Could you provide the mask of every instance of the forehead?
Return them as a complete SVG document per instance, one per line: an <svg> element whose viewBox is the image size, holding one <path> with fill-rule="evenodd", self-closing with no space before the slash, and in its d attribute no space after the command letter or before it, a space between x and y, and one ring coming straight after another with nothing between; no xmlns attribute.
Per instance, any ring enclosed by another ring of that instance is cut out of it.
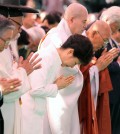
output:
<svg viewBox="0 0 120 134"><path fill-rule="evenodd" d="M21 16L17 16L19 17L9 17L12 19L21 24L22 24L22 21L23 17Z"/></svg>
<svg viewBox="0 0 120 134"><path fill-rule="evenodd" d="M87 21L87 14L82 14L84 15L78 15L80 21L81 19L82 23L83 21Z"/></svg>
<svg viewBox="0 0 120 134"><path fill-rule="evenodd" d="M82 20L87 20L88 14L86 10L77 10L79 11L75 12L74 16L78 17ZM75 14L76 14L76 15L75 16Z"/></svg>

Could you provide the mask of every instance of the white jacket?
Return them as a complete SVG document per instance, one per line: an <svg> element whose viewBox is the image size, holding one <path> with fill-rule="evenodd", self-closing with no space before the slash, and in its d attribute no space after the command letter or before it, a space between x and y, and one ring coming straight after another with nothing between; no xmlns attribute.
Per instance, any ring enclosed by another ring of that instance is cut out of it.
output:
<svg viewBox="0 0 120 134"><path fill-rule="evenodd" d="M4 102L1 108L2 113L4 120L4 134L22 134L20 133L21 125L21 108L19 102L19 97L23 94L30 89L29 81L25 70L22 68L17 69L17 63L13 63L13 60L10 49L8 48L1 52L0 55L0 77L9 78L17 78L21 80L22 84L20 87L18 87L19 90L15 92L5 95L4 96Z"/></svg>
<svg viewBox="0 0 120 134"><path fill-rule="evenodd" d="M41 63L42 67L41 69L36 70L31 74L30 74L29 78L31 85L31 89L29 92L22 96L23 106L22 104L23 122L23 133L21 134L43 134L43 121L44 115L46 111L46 98L49 97L54 97L57 95L58 89L57 85L53 83L56 79L56 74L61 65L61 60L59 56L55 47L53 46L46 47L48 48L40 52L40 51L37 52L42 59Z"/></svg>
<svg viewBox="0 0 120 134"><path fill-rule="evenodd" d="M75 75L75 79L72 84L65 88L59 91L56 97L54 98L48 98L47 101L47 113L44 124L44 134L79 134L80 132L80 128L78 114L77 105L77 101L82 89L83 85L83 76L78 67L78 66L73 67L75 68L66 67L62 68L62 66L57 73L57 76L64 75L66 76L71 75ZM68 26L66 21L63 19L62 19L58 26L50 31L41 45L40 50L41 52L42 50L42 49L46 48L51 45L56 46L54 47L59 48L68 38L71 34L71 32Z"/></svg>

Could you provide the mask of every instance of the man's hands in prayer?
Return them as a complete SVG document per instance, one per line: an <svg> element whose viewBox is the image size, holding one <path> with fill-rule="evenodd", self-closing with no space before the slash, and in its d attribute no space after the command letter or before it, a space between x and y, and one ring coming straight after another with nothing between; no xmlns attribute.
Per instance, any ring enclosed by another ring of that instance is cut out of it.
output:
<svg viewBox="0 0 120 134"><path fill-rule="evenodd" d="M119 50L116 48L112 48L110 51L106 52L106 50L103 51L102 56L99 56L101 57L97 59L95 64L98 68L99 71L101 71L105 69L113 60L114 58L118 56Z"/></svg>
<svg viewBox="0 0 120 134"><path fill-rule="evenodd" d="M75 78L74 76L67 76L69 77L59 76L61 77L57 78L55 82L54 82L58 87L59 90L64 88L68 86L72 83Z"/></svg>
<svg viewBox="0 0 120 134"><path fill-rule="evenodd" d="M21 86L21 81L19 79L15 78L12 79L0 78L0 84L2 91L3 96L4 95L18 90L18 87Z"/></svg>
<svg viewBox="0 0 120 134"><path fill-rule="evenodd" d="M34 53L32 52L32 53L30 53L30 55L27 58L26 60L23 60L23 57L20 57L19 62L18 62L18 67L23 67L26 70L28 76L31 73L35 70L37 69L40 69L41 68L41 64L38 63L41 61L41 58L38 58L39 54L35 54L34 56L33 55ZM38 59L37 58L38 58Z"/></svg>

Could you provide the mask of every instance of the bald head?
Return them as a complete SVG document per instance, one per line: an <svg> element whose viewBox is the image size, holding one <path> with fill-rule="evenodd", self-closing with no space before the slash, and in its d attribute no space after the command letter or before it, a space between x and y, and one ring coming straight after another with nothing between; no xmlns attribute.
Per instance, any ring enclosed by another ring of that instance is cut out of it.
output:
<svg viewBox="0 0 120 134"><path fill-rule="evenodd" d="M64 19L65 19L72 34L82 34L82 33L84 30L86 26L86 24L88 13L85 7L82 5L78 3L72 3L74 4L70 4L67 8L64 15Z"/></svg>
<svg viewBox="0 0 120 134"><path fill-rule="evenodd" d="M81 16L81 18L84 14L88 14L87 9L82 5L78 3L72 3L74 4L70 4L67 8L65 12L64 17L66 20L70 19L72 17Z"/></svg>
<svg viewBox="0 0 120 134"><path fill-rule="evenodd" d="M98 21L95 21L87 31L88 32L86 32L88 37L92 43L95 51L99 49L103 46L105 46L105 42L108 42L109 37L110 39L111 34L111 30L109 26L106 22L100 20L96 20Z"/></svg>
<svg viewBox="0 0 120 134"><path fill-rule="evenodd" d="M111 30L109 26L106 22L100 20L96 20L98 21L94 21L96 22L94 23L93 24L90 28L90 30L95 31L99 31L97 32L101 33L101 35L105 36L103 35L110 36L111 34Z"/></svg>

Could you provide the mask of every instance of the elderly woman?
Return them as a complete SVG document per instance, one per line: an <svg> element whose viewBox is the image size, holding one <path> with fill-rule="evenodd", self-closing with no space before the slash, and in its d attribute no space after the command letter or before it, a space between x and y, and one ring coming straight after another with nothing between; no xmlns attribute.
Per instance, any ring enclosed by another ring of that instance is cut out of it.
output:
<svg viewBox="0 0 120 134"><path fill-rule="evenodd" d="M13 33L14 28L15 28L11 21L10 21L6 18L4 16L0 15L0 52L2 52L6 47L7 49L10 40L11 40ZM9 80L4 78L0 78L0 108L2 106L3 100L3 95L6 94L10 93L17 90L16 87L20 86L20 81L17 79L9 79ZM3 120L1 112L1 109L0 111L0 134L3 134ZM0 74L0 77L2 76L2 71ZM10 86L14 84L14 87Z"/></svg>

